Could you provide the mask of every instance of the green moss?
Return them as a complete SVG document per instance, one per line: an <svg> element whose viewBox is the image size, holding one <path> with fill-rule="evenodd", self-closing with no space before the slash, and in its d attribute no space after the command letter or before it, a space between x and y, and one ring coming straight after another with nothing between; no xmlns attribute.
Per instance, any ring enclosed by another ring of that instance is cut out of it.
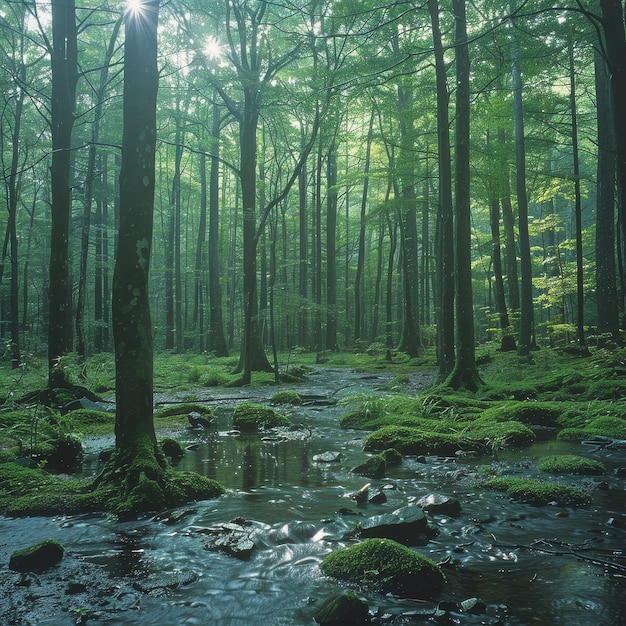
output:
<svg viewBox="0 0 626 626"><path fill-rule="evenodd" d="M499 422L492 422L482 418L473 422L466 424L463 434L471 440L485 445L490 448L505 446L524 447L532 444L535 440L535 434L529 427L517 421Z"/></svg>
<svg viewBox="0 0 626 626"><path fill-rule="evenodd" d="M96 436L110 434L114 432L115 418L115 414L107 412L88 409L78 409L68 413L66 416L74 430L81 433Z"/></svg>
<svg viewBox="0 0 626 626"><path fill-rule="evenodd" d="M574 455L562 455L560 456L553 456L545 459L539 463L539 469L544 472L556 474L564 474L599 475L606 472L606 467L600 461Z"/></svg>
<svg viewBox="0 0 626 626"><path fill-rule="evenodd" d="M281 404L298 405L302 404L302 399L300 395L294 390L284 390L279 392L278 392L271 397L270 402L273 404Z"/></svg>
<svg viewBox="0 0 626 626"><path fill-rule="evenodd" d="M20 572L38 571L47 569L61 561L64 554L64 548L59 542L51 539L45 539L32 546L13 552L10 558L9 569Z"/></svg>
<svg viewBox="0 0 626 626"><path fill-rule="evenodd" d="M490 479L483 482L484 487L492 490L505 492L514 499L533 504L540 505L556 502L561 505L569 505L588 504L591 500L589 494L579 489L566 485L516 477L503 477Z"/></svg>
<svg viewBox="0 0 626 626"><path fill-rule="evenodd" d="M352 472L356 474L373 478L380 478L384 477L387 468L387 464L384 456L380 454L373 454L364 462L353 468Z"/></svg>
<svg viewBox="0 0 626 626"><path fill-rule="evenodd" d="M602 416L594 418L590 421L582 428L564 428L558 433L557 438L566 441L583 441L587 439L591 439L595 436L607 437L617 439L626 439L626 420L620 417L614 416Z"/></svg>
<svg viewBox="0 0 626 626"><path fill-rule="evenodd" d="M401 464L402 460L402 455L394 448L388 448L381 453L381 457L382 456L386 462L387 466L395 466Z"/></svg>
<svg viewBox="0 0 626 626"><path fill-rule="evenodd" d="M481 415L481 419L488 421L502 422L513 421L528 425L557 426L563 409L559 403L549 402L508 402L498 404L485 410Z"/></svg>
<svg viewBox="0 0 626 626"><path fill-rule="evenodd" d="M242 402L236 408L234 413L233 424L233 428L246 432L253 432L263 428L270 428L286 426L290 426L290 420L285 416L278 413L271 408L263 405L250 402Z"/></svg>
<svg viewBox="0 0 626 626"><path fill-rule="evenodd" d="M159 445L165 456L172 459L173 461L177 461L181 459L184 455L184 449L181 443L175 439L168 437L159 440Z"/></svg>
<svg viewBox="0 0 626 626"><path fill-rule="evenodd" d="M184 402L175 404L167 405L160 408L154 413L154 419L156 420L173 416L186 416L190 413L194 412L199 414L208 418L213 416L214 412L211 408L199 403Z"/></svg>
<svg viewBox="0 0 626 626"><path fill-rule="evenodd" d="M461 446L457 435L444 433L424 432L417 428L405 427L387 426L368 435L364 441L365 450L384 450L388 448L393 448L404 455L426 454L453 455Z"/></svg>
<svg viewBox="0 0 626 626"><path fill-rule="evenodd" d="M563 428L557 435L557 439L562 441L577 442L581 442L590 437L590 435L587 431L582 428Z"/></svg>
<svg viewBox="0 0 626 626"><path fill-rule="evenodd" d="M426 599L436 597L441 592L445 579L443 572L433 561L409 548L389 539L368 539L356 545L336 550L324 558L319 567L325 575L362 585L370 586L381 591L401 594L410 593L413 598Z"/></svg>

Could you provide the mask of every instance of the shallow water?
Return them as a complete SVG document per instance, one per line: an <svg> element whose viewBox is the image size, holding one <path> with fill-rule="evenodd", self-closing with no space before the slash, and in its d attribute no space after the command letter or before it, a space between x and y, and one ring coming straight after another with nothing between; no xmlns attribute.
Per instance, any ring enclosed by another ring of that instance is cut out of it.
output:
<svg viewBox="0 0 626 626"><path fill-rule="evenodd" d="M201 432L187 431L178 437L194 447L177 466L218 479L228 490L224 497L186 507L181 514L121 523L104 516L14 519L0 518L0 558L4 572L3 614L24 624L74 624L88 608L97 621L116 624L161 624L280 625L315 624L312 615L325 598L342 587L321 575L318 564L327 552L347 542L340 539L360 518L392 510L434 491L456 496L463 507L457 519L437 515L431 520L441 528L438 536L415 549L445 565L448 580L441 599L457 602L476 596L487 602L487 613L476 616L454 612L433 618L434 605L365 592L376 623L406 624L439 623L528 625L623 624L626 586L622 573L598 564L598 560L626 564L619 556L626 551L626 493L622 479L615 476L614 468L626 466L626 452L593 454L610 468L606 476L569 479L593 493L593 503L587 507L540 507L510 502L508 497L476 488L478 467L492 464L518 476L536 476L538 459L554 453L592 454L586 447L555 442L540 443L527 450L499 452L497 460L492 457L464 460L427 457L426 464L408 456L381 481L355 476L348 470L365 458L361 444L364 432L339 430L336 423L344 407L315 405L291 408L291 420L306 427L268 440L229 436L233 405L241 397L235 393L211 404L219 408L216 428ZM12 550L49 537L62 541L67 555L56 571L31 578L27 593L18 585L19 577L6 568ZM241 516L253 521L255 548L248 562L204 549L203 529ZM327 370L313 376L303 389L307 393L335 399L350 393L373 390L386 380ZM358 506L346 496L368 483L385 489L387 504ZM341 463L315 463L312 456L329 450L342 452ZM68 583L87 578L86 591L67 595ZM86 460L85 472L99 469L94 455ZM339 509L350 509L357 515L339 515ZM425 382L417 377L412 382L417 389ZM268 398L276 388L259 391ZM58 582L46 587L46 576Z"/></svg>

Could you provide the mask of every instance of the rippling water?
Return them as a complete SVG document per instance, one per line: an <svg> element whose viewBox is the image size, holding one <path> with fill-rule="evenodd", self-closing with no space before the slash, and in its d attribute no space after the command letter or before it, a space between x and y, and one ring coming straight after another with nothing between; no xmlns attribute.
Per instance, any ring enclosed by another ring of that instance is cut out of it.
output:
<svg viewBox="0 0 626 626"><path fill-rule="evenodd" d="M314 624L313 612L340 584L322 577L317 563L342 541L337 540L358 521L358 516L337 514L343 507L367 516L393 510L433 491L458 497L463 508L459 518L433 517L441 533L417 550L446 565L448 581L442 599L457 602L476 596L488 603L487 614L475 616L455 612L438 619L437 623L535 625L623 625L626 587L623 576L579 556L610 560L626 549L625 510L626 501L623 480L615 476L614 468L626 465L626 453L596 454L610 468L607 476L575 479L593 494L593 505L578 508L538 507L510 502L507 497L476 488L477 467L495 462L490 456L465 462L431 457L424 464L409 456L382 481L370 481L374 488L386 486L387 504L358 507L345 496L369 482L350 473L349 469L364 459L360 432L339 430L336 422L343 409L333 406L293 408L291 419L307 426L284 440L266 440L230 436L233 401L223 401L215 430L185 433L182 438L196 449L188 451L178 466L219 480L229 490L222 498L188 506L183 515L121 523L104 516L17 520L0 518L0 558L5 565L13 549L49 537L61 540L67 555L56 575L65 585L77 576L76 568L99 573L93 580L102 585L100 621L115 624L160 624L279 625ZM204 549L202 529L237 517L254 521L255 550L247 561ZM432 623L434 605L363 592L378 623ZM527 476L537 474L537 459L555 453L590 454L583 447L549 441L527 450L500 453L497 463L511 473ZM23 624L74 624L88 598L77 594L69 599L59 598L50 614L22 611ZM306 389L324 396L342 387L338 395L375 387L380 381L326 371ZM329 450L342 452L342 463L315 463L312 456ZM10 593L2 601L5 610L22 600L13 598ZM29 587L30 594L46 593L36 580ZM571 546L590 548L573 555ZM161 583L164 578L173 582L167 590Z"/></svg>

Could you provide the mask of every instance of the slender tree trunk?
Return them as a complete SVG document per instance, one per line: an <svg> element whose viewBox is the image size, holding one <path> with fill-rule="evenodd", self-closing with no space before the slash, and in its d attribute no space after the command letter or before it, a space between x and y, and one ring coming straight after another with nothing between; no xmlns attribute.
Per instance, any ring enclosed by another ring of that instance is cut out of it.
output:
<svg viewBox="0 0 626 626"><path fill-rule="evenodd" d="M326 276L326 303L327 307L326 322L326 346L328 350L338 351L337 334L337 281L336 236L337 214L337 158L336 143L333 139L327 155L327 188L326 235L326 255L327 259Z"/></svg>
<svg viewBox="0 0 626 626"><path fill-rule="evenodd" d="M514 105L514 116L516 155L516 186L518 205L521 288L520 317L518 348L518 354L524 356L529 354L533 342L534 318L532 288L532 268L528 227L528 202L526 188L526 162L524 124L522 98L522 82L520 68L518 47L516 46L512 55L512 74Z"/></svg>
<svg viewBox="0 0 626 626"><path fill-rule="evenodd" d="M596 256L596 296L598 333L601 337L607 333L613 341L619 338L619 318L616 279L615 248L616 244L615 227L615 150L612 119L613 113L611 102L608 69L604 58L597 49L594 55L597 117L598 150L597 173L596 232L595 248Z"/></svg>
<svg viewBox="0 0 626 626"><path fill-rule="evenodd" d="M51 107L52 129L52 156L51 177L52 191L50 248L48 349L48 383L50 387L64 386L68 384L63 369L58 367L59 359L72 350L72 326L71 322L72 290L69 268L69 230L71 207L71 185L70 181L71 145L75 106L75 94L78 72L77 32L74 0L52 0L52 26L53 38L51 54L52 80L52 102Z"/></svg>
<svg viewBox="0 0 626 626"><path fill-rule="evenodd" d="M209 296L209 324L208 349L220 357L228 356L228 350L225 338L224 330L220 276L219 233L219 161L220 123L219 106L215 104L213 110L212 143L212 151L209 187L209 223L208 246Z"/></svg>
<svg viewBox="0 0 626 626"><path fill-rule="evenodd" d="M439 161L439 208L436 251L437 257L438 292L437 319L439 380L445 380L452 371L455 363L454 330L454 246L451 157L449 131L449 119L448 114L449 96L439 19L439 4L437 0L429 0L428 5L432 23L436 74L438 147Z"/></svg>
<svg viewBox="0 0 626 626"><path fill-rule="evenodd" d="M455 366L446 383L455 389L464 388L474 392L483 384L476 367L471 265L470 167L470 65L469 48L467 40L465 0L452 0L455 22L456 99L455 147L455 197L456 201L455 224L456 351Z"/></svg>
<svg viewBox="0 0 626 626"><path fill-rule="evenodd" d="M298 177L299 203L299 252L298 293L300 297L300 303L298 317L298 344L303 347L308 345L308 332L307 325L308 319L306 303L308 296L308 210L307 202L308 196L307 192L308 182L308 169L305 162ZM304 138L302 138L302 146L304 146Z"/></svg>
<svg viewBox="0 0 626 626"><path fill-rule="evenodd" d="M397 245L397 225L392 221L391 216L388 212L386 217L390 240L388 256L386 280L385 315L386 359L392 361L393 335L393 274L394 262Z"/></svg>
<svg viewBox="0 0 626 626"><path fill-rule="evenodd" d="M204 323L205 312L204 309L203 268L205 256L204 251L207 229L207 191L206 158L204 153L201 153L199 162L200 178L200 207L196 245L194 276L194 305L192 321L192 329L197 332L198 337L199 349L201 352L205 350Z"/></svg>
<svg viewBox="0 0 626 626"><path fill-rule="evenodd" d="M357 265L354 286L354 337L355 341L361 340L362 326L362 308L363 304L362 297L363 280L365 257L365 244L366 212L369 183L369 176L371 156L371 149L373 138L373 126L375 118L375 110L373 109L371 113L366 144L366 149L364 169L364 178L360 212Z"/></svg>

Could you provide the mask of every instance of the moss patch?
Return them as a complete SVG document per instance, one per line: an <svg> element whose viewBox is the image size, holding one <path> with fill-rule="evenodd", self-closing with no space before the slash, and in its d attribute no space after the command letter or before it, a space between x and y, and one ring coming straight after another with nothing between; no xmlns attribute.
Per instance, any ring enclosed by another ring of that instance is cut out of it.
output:
<svg viewBox="0 0 626 626"><path fill-rule="evenodd" d="M271 408L263 405L250 402L242 402L236 408L234 412L233 423L233 427L244 432L254 432L260 429L265 429L289 426L291 423L287 417L275 411Z"/></svg>
<svg viewBox="0 0 626 626"><path fill-rule="evenodd" d="M336 550L324 558L320 565L322 572L326 575L343 580L372 587L383 592L390 592L398 594L410 593L412 597L423 599L433 598L440 594L446 579L442 571L433 561L409 548L389 539L367 539L359 544Z"/></svg>
<svg viewBox="0 0 626 626"><path fill-rule="evenodd" d="M548 473L559 474L599 475L606 473L606 467L600 461L574 455L563 455L559 456L552 456L541 461L539 465L540 470Z"/></svg>
<svg viewBox="0 0 626 626"><path fill-rule="evenodd" d="M514 499L537 505L543 505L553 502L563 505L578 505L590 503L591 499L589 494L577 488L560 484L516 477L504 477L491 479L483 482L485 488L504 492Z"/></svg>
<svg viewBox="0 0 626 626"><path fill-rule="evenodd" d="M284 390L274 394L269 401L274 404L302 405L302 399L300 395L294 390Z"/></svg>

